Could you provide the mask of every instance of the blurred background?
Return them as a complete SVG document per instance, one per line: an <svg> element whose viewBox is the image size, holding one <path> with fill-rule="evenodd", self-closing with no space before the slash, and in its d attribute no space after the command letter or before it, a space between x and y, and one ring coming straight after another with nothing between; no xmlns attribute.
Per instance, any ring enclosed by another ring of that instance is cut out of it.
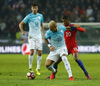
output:
<svg viewBox="0 0 100 86"><path fill-rule="evenodd" d="M49 29L48 28L47 25L50 20L55 20L58 24L62 24L61 18L64 14L65 15L69 16L71 22L76 24L80 24L85 30L85 32L84 33L78 32L77 33L76 39L81 51L82 53L82 49L84 52L88 52L89 49L91 53L92 52L100 52L100 15L100 0L0 0L0 53L22 53L22 46L24 43L28 43L27 37L28 35L28 24L24 25L24 29L27 33L26 32L27 36L22 36L22 35L19 29L19 24L25 16L31 12L31 5L33 1L36 1L38 4L39 8L38 12L42 14L43 14L44 18L44 23L45 31ZM46 45L43 40L43 46L44 48L43 53L47 53L48 49ZM85 49L86 48L86 51L84 51ZM87 45L89 47L86 47Z"/></svg>

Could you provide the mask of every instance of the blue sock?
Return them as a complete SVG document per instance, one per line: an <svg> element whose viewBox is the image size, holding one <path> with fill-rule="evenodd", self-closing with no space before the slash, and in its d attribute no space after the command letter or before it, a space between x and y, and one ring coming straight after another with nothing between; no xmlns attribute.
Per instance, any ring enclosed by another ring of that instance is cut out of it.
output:
<svg viewBox="0 0 100 86"><path fill-rule="evenodd" d="M57 71L58 67L57 65L53 65L53 66Z"/></svg>
<svg viewBox="0 0 100 86"><path fill-rule="evenodd" d="M81 60L80 60L77 62L78 64L84 72L85 74L87 72Z"/></svg>

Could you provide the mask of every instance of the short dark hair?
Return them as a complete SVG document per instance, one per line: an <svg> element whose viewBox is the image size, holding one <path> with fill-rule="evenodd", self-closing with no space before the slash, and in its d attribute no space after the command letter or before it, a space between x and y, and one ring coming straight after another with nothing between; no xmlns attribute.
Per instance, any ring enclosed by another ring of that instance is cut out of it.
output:
<svg viewBox="0 0 100 86"><path fill-rule="evenodd" d="M33 2L31 6L38 6L36 2Z"/></svg>
<svg viewBox="0 0 100 86"><path fill-rule="evenodd" d="M69 17L66 15L65 15L61 18L64 19L69 20Z"/></svg>

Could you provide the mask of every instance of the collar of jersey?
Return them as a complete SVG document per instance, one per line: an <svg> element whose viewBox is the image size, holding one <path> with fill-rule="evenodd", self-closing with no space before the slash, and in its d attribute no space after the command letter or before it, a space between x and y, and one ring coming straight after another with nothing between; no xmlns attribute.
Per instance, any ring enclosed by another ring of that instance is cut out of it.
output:
<svg viewBox="0 0 100 86"><path fill-rule="evenodd" d="M34 15L36 14L33 14L33 11L32 14ZM37 12L36 16L38 14Z"/></svg>

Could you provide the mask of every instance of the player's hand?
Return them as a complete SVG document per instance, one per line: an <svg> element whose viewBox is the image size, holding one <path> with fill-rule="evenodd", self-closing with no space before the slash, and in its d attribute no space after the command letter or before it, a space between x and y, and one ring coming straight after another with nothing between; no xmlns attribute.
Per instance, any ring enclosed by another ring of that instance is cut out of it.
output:
<svg viewBox="0 0 100 86"><path fill-rule="evenodd" d="M22 30L22 34L26 36L25 32L26 33L27 32L23 31Z"/></svg>
<svg viewBox="0 0 100 86"><path fill-rule="evenodd" d="M51 46L50 47L50 51L54 51L55 47Z"/></svg>
<svg viewBox="0 0 100 86"><path fill-rule="evenodd" d="M74 31L72 30L77 30L77 27L71 26L70 25L71 29L69 30Z"/></svg>
<svg viewBox="0 0 100 86"><path fill-rule="evenodd" d="M66 30L70 30L71 27L67 26L66 29Z"/></svg>
<svg viewBox="0 0 100 86"><path fill-rule="evenodd" d="M78 24L74 25L74 27L81 27L79 26L81 25Z"/></svg>

